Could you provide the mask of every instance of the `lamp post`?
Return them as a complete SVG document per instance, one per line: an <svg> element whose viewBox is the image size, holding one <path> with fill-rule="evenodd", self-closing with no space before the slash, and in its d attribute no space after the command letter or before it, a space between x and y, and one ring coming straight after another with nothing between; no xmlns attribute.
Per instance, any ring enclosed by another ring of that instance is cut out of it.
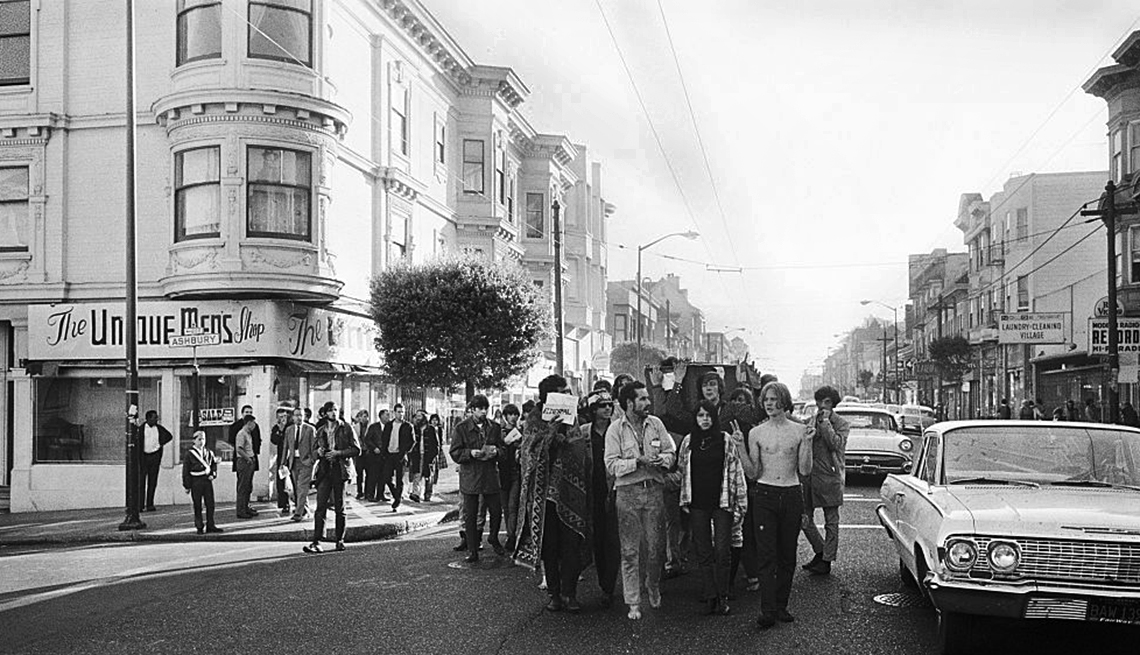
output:
<svg viewBox="0 0 1140 655"><path fill-rule="evenodd" d="M901 405L901 399L899 396L901 393L901 386L899 378L898 363L899 344L898 343L898 334L897 307L891 306L877 300L861 300L860 304L864 306L873 303L877 304L893 312L893 336L895 355L894 359L893 374L896 391L896 399ZM884 363L884 384L886 380L885 363ZM886 344L884 342L884 359L885 357ZM884 392L884 402L886 402L886 395Z"/></svg>
<svg viewBox="0 0 1140 655"><path fill-rule="evenodd" d="M696 231L686 231L667 234L637 247L637 283L636 287L637 297L637 320L636 335L637 373L641 376L642 364L642 345L643 341L642 320L642 252L647 249L668 238L676 236L681 236L691 240L701 236Z"/></svg>

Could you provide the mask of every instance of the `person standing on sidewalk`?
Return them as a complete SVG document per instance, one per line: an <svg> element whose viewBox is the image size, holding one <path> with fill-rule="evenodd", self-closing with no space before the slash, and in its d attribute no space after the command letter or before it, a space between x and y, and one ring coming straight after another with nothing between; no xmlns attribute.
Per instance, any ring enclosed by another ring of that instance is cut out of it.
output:
<svg viewBox="0 0 1140 655"><path fill-rule="evenodd" d="M286 428L284 439L284 463L290 472L293 489L293 514L291 518L293 522L302 522L308 513L307 499L312 485L312 471L317 458L317 442L315 426L305 421L305 410L299 407L293 410L293 423Z"/></svg>
<svg viewBox="0 0 1140 655"><path fill-rule="evenodd" d="M813 464L810 475L803 479L805 509L803 519L802 530L816 556L801 568L815 575L829 575L837 554L839 539L839 515L843 500L845 485L844 455L850 427L844 418L833 411L840 400L839 392L830 386L822 386L814 394L818 409L812 421L815 432L812 442ZM825 536L821 536L815 524L814 508L822 508L825 522Z"/></svg>
<svg viewBox="0 0 1140 655"><path fill-rule="evenodd" d="M502 450L497 464L501 491L501 502L503 509L507 537L505 547L506 552L513 552L517 546L519 517L520 489L520 477L519 448L523 439L519 424L520 411L517 405L507 404L502 411L504 439L505 446Z"/></svg>
<svg viewBox="0 0 1140 655"><path fill-rule="evenodd" d="M342 421L336 405L330 401L331 407L326 413L326 422L317 435L319 465L317 479L317 507L315 512L313 541L302 549L307 553L322 553L320 542L324 535L327 510L331 502L335 515L335 550L341 551L345 550L344 538L346 530L346 518L344 508L344 485L350 478L350 459L359 455L360 450L354 430L348 423Z"/></svg>
<svg viewBox="0 0 1140 655"><path fill-rule="evenodd" d="M433 415L435 422L425 419L425 424L421 432L422 458L421 471L424 483L424 489L423 502L432 502L434 485L438 482L438 461L441 450L441 445L438 415Z"/></svg>
<svg viewBox="0 0 1140 655"><path fill-rule="evenodd" d="M285 439L285 432L288 426L290 411L288 407L281 406L276 410L276 421L271 430L270 440L275 449L273 463L271 467L271 477L276 495L280 516L290 516L290 498L287 489L286 480L289 474L289 469L284 465Z"/></svg>
<svg viewBox="0 0 1140 655"><path fill-rule="evenodd" d="M673 467L675 459L675 445L660 419L650 414L651 400L643 382L633 381L622 385L618 398L622 412L606 432L605 460L607 471L615 477L616 505L621 546L621 566L624 598L629 608L628 619L640 619L642 570L650 606L656 609L661 605L662 558L664 551L664 473Z"/></svg>
<svg viewBox="0 0 1140 655"><path fill-rule="evenodd" d="M519 536L515 560L534 569L541 559L550 599L545 609L552 611L566 610L575 614L581 610L576 591L580 572L589 561L592 545L590 490L592 471L588 438L557 416L543 416L548 397L552 393L569 394L569 385L563 376L549 375L538 384L539 402L527 418L520 448L520 512L523 529Z"/></svg>
<svg viewBox="0 0 1140 655"><path fill-rule="evenodd" d="M365 489L365 501L387 502L384 492L385 483L383 479L384 462L385 454L382 440L384 428L390 419L389 410L383 409L378 412L378 420L369 425L363 437L361 448L365 453L368 470L368 483Z"/></svg>
<svg viewBox="0 0 1140 655"><path fill-rule="evenodd" d="M489 402L485 395L475 394L468 405L472 415L456 425L451 436L450 456L459 467L459 490L462 500L462 514L467 555L465 561L471 564L478 561L479 535L477 525L481 501L485 502L490 514L489 542L495 547L496 555L506 554L498 540L501 516L500 485L496 463L499 456L499 449L504 446L500 426L488 419Z"/></svg>
<svg viewBox="0 0 1140 655"><path fill-rule="evenodd" d="M253 518L257 516L258 512L250 507L250 501L253 479L257 467L252 435L253 429L257 427L253 416L250 414L245 417L245 423L238 431L235 437L234 462L234 470L237 474L236 483L236 513L238 518L243 519Z"/></svg>
<svg viewBox="0 0 1140 655"><path fill-rule="evenodd" d="M405 411L404 407L400 402L393 406L393 420L384 426L381 439L382 451L385 458L385 466L382 477L392 495L392 511L396 512L402 500L403 492L405 463L407 455L412 449L414 442L414 433L411 425L404 421Z"/></svg>
<svg viewBox="0 0 1140 655"><path fill-rule="evenodd" d="M212 482L217 476L217 457L206 446L206 436L205 431L199 430L193 433L194 444L183 457L182 482L185 491L191 495L193 506L195 526L198 534L224 532L215 523L215 502ZM205 522L202 515L203 503L205 507Z"/></svg>
<svg viewBox="0 0 1140 655"><path fill-rule="evenodd" d="M407 455L407 465L410 490L408 497L413 502L420 502L423 477L422 468L422 441L423 429L427 424L426 413L423 409L417 409L413 415L412 429L413 437L413 444Z"/></svg>
<svg viewBox="0 0 1140 655"><path fill-rule="evenodd" d="M369 452L363 446L363 441L369 426L369 415L367 409L362 409L354 414L353 423L357 435L358 441L361 445L361 454L353 458L356 475L357 488L356 500L362 500L366 499L366 491L368 484L369 468L368 464Z"/></svg>
<svg viewBox="0 0 1140 655"><path fill-rule="evenodd" d="M158 423L158 412L154 409L146 411L144 424L138 427L139 434L136 443L143 444L143 465L145 493L145 503L143 511L150 512L156 511L154 504L154 498L163 455L164 445L172 441L173 437L169 431Z"/></svg>
<svg viewBox="0 0 1140 655"><path fill-rule="evenodd" d="M747 450L742 443L739 448L746 476L757 481L750 491L749 503L755 505L754 519L760 570L761 611L756 621L758 629L765 630L774 626L776 621L793 622L795 617L787 610L796 562L796 545L802 523L803 501L800 477L810 475L813 465L813 427L790 420L789 415L793 408L790 392L785 384L770 381L762 387L761 398L768 420L749 431Z"/></svg>

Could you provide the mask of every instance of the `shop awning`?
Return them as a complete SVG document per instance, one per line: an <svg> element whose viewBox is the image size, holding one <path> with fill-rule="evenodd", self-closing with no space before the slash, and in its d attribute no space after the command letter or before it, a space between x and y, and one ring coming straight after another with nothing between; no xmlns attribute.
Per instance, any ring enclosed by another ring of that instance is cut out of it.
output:
<svg viewBox="0 0 1140 655"><path fill-rule="evenodd" d="M382 375L386 372L382 368L359 365L353 365L331 362L320 362L304 360L286 359L275 359L270 362L285 368L294 375L313 374L335 375L342 374Z"/></svg>
<svg viewBox="0 0 1140 655"><path fill-rule="evenodd" d="M24 360L23 365L29 375L55 376L62 369L126 369L126 360L100 359L84 359L82 360ZM198 358L199 367L234 368L261 363L261 360L246 358ZM139 359L139 369L168 368L184 368L193 365L190 360L183 358L173 359L164 358L160 359Z"/></svg>

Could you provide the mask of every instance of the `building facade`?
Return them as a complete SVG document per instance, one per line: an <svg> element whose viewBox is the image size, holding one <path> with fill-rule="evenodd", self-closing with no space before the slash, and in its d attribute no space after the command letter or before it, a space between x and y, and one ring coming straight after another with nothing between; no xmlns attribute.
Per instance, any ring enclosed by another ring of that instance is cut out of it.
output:
<svg viewBox="0 0 1140 655"><path fill-rule="evenodd" d="M576 340L574 368L603 345L600 293L605 275L604 220L614 212L601 196L601 169L565 137L536 132L519 112L530 91L510 68L476 64L418 0L182 0L136 3L137 91L137 240L141 411L155 408L176 437L176 447L166 449L157 503L187 502L175 471L194 424L192 373L200 371L197 419L224 460L231 456L224 431L243 405L251 405L267 437L275 408L285 402L311 407L336 399L347 413L403 402L443 413L452 409L443 392L385 385L367 307L370 278L395 262L465 252L524 265L539 283L553 278L551 205L558 200L575 223L577 258L563 273L568 289L580 288L567 326ZM126 153L125 18L121 4L103 0L3 1L0 37L11 56L0 62L0 224L0 335L6 355L1 389L3 484L10 484L12 511L118 505L123 500L123 353ZM220 335L220 346L172 348L172 337L197 330ZM268 493L270 448L264 444L254 493ZM217 488L220 500L233 498L232 475L224 465Z"/></svg>

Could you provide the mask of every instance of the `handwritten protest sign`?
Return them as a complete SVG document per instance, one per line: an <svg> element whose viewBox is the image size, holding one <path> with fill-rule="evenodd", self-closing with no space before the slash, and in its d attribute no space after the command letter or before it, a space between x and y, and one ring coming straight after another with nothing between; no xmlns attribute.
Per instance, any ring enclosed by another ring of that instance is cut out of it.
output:
<svg viewBox="0 0 1140 655"><path fill-rule="evenodd" d="M542 415L542 419L548 421L557 420L570 425L574 425L577 411L578 398L574 395L558 393L548 393L546 402L543 407Z"/></svg>

